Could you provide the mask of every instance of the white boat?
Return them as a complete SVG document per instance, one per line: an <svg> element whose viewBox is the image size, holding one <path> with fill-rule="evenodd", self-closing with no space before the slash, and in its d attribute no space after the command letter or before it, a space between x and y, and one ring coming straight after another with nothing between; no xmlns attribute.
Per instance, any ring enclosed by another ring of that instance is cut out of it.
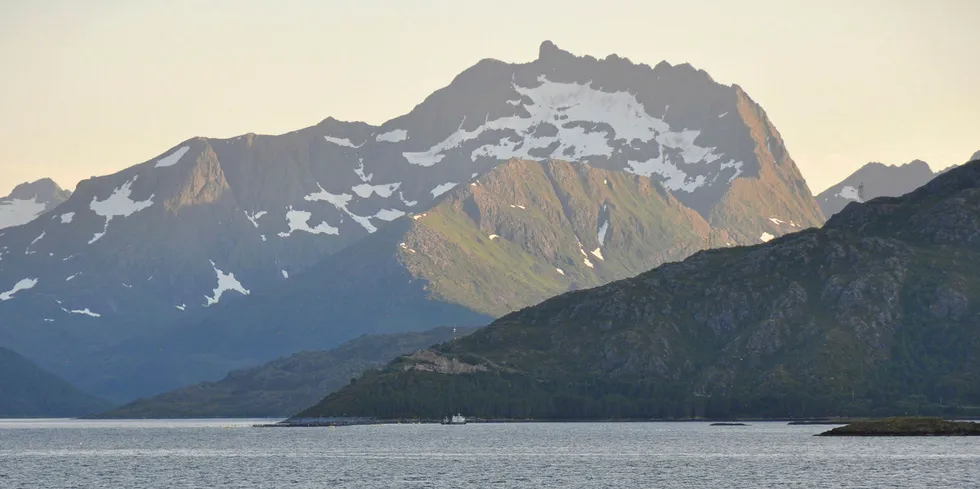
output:
<svg viewBox="0 0 980 489"><path fill-rule="evenodd" d="M447 425L466 425L466 418L458 413L450 418L445 416L440 424Z"/></svg>

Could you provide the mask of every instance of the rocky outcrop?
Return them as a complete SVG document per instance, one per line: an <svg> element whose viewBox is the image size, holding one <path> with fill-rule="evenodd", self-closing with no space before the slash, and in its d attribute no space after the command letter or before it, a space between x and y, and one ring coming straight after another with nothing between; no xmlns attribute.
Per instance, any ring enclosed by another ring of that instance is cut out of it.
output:
<svg viewBox="0 0 980 489"><path fill-rule="evenodd" d="M466 363L456 358L447 358L436 353L430 350L421 350L406 356L402 360L401 369L404 371L412 371L429 372L441 374L462 374L480 372L485 372L489 369L483 365Z"/></svg>
<svg viewBox="0 0 980 489"><path fill-rule="evenodd" d="M883 419L858 421L822 433L817 436L980 436L980 423L968 422L946 421L941 418L923 417L896 417Z"/></svg>

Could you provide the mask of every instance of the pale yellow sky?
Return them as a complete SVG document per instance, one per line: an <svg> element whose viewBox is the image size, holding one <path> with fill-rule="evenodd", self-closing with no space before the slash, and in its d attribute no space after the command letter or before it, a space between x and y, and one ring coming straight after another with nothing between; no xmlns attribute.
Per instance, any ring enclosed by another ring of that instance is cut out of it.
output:
<svg viewBox="0 0 980 489"><path fill-rule="evenodd" d="M652 65L664 59L673 64L688 62L709 72L717 82L739 84L764 107L780 131L815 194L870 160L899 164L919 157L938 168L965 161L980 145L980 41L980 0L738 0L734 1L498 0L369 0L347 1L301 0L0 0L0 196L18 182L49 176L70 189L82 178L111 173L153 157L191 136L228 137L248 132L282 133L314 124L327 117L378 123L404 113L469 66L486 57L517 63L533 59L542 40L549 39L572 53L606 57L610 52Z"/></svg>

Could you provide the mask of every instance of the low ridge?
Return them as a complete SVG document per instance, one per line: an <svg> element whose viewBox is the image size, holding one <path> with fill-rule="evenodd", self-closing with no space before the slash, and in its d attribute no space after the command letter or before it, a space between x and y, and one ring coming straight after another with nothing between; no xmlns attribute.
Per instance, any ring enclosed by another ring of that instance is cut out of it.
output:
<svg viewBox="0 0 980 489"><path fill-rule="evenodd" d="M418 333L375 335L364 335L330 351L304 351L252 368L233 371L220 381L201 383L135 401L107 412L93 416L99 418L163 418L258 417L285 417L314 403L324 396L345 385L366 370L378 367L397 356L470 334L471 329L445 327Z"/></svg>
<svg viewBox="0 0 980 489"><path fill-rule="evenodd" d="M39 368L31 361L8 349L0 347L0 417L29 418L54 417L72 417L90 414L107 409L111 406L108 402L82 392L67 382Z"/></svg>

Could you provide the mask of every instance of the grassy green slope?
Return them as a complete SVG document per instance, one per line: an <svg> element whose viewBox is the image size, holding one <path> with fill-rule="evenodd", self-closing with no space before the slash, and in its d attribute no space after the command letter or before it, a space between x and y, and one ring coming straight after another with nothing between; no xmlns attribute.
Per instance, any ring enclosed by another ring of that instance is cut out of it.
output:
<svg viewBox="0 0 980 489"><path fill-rule="evenodd" d="M458 192L416 220L417 225L405 236L402 261L414 275L427 279L434 296L496 317L568 290L591 287L635 274L664 262L680 259L700 248L710 228L702 218L653 185L649 179L619 172L611 172L558 161L539 162L513 161L494 170L474 185ZM598 242L600 226L608 220L602 243Z"/></svg>

